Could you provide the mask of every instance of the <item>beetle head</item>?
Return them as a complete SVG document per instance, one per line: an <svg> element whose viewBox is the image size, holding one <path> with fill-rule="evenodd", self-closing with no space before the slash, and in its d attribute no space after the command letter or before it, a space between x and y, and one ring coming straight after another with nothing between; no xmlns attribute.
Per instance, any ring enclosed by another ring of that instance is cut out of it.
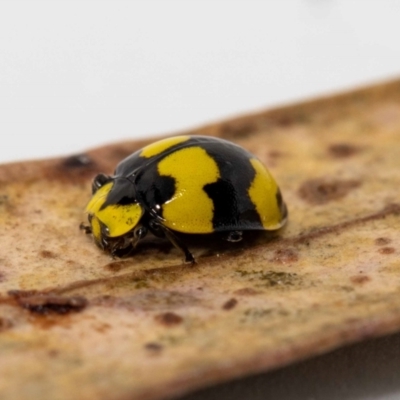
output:
<svg viewBox="0 0 400 400"><path fill-rule="evenodd" d="M107 176L103 174L99 174L94 178L92 186L93 195L86 207L91 231L97 245L103 249L113 253L117 250L128 247L135 230L144 212L143 207L136 201L134 184L125 178L118 177L116 178Z"/></svg>

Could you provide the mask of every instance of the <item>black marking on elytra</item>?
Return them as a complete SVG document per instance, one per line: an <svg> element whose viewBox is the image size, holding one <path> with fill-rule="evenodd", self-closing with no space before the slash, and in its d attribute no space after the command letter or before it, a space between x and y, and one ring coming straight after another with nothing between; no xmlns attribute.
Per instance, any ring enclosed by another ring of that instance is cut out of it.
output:
<svg viewBox="0 0 400 400"><path fill-rule="evenodd" d="M240 225L236 228L241 229L264 229L259 215L254 206L252 206L254 207L245 211L240 214Z"/></svg>
<svg viewBox="0 0 400 400"><path fill-rule="evenodd" d="M172 198L176 190L175 179L170 176L161 176L158 171L158 164L153 163L148 165L146 169L141 171L135 179L135 182L137 197L142 205L152 214L162 217L162 205Z"/></svg>
<svg viewBox="0 0 400 400"><path fill-rule="evenodd" d="M226 227L237 226L239 222L239 214L235 188L233 186L230 182L219 178L217 182L204 185L203 189L207 194L208 196L213 202L214 207L213 220L212 219L214 229L217 230Z"/></svg>
<svg viewBox="0 0 400 400"><path fill-rule="evenodd" d="M260 217L257 212L254 205L249 196L249 189L254 179L256 173L249 160L254 157L248 152L240 147L230 143L211 142L205 148L206 152L210 155L217 164L221 177L218 181L212 184L205 185L204 190L212 200L214 204L214 209L213 226L215 231L222 231L240 229L263 229Z"/></svg>
<svg viewBox="0 0 400 400"><path fill-rule="evenodd" d="M152 159L147 159L143 157L139 157L142 150L139 150L122 160L117 166L114 173L114 176L119 177L127 177L131 176L137 172L143 170L147 164L147 163L152 161Z"/></svg>
<svg viewBox="0 0 400 400"><path fill-rule="evenodd" d="M284 219L286 218L288 213L286 205L283 200L283 198L280 190L279 188L277 189L276 198L278 206L278 207L281 213L281 218Z"/></svg>
<svg viewBox="0 0 400 400"><path fill-rule="evenodd" d="M124 178L114 178L114 182L112 187L110 191L107 196L106 200L100 209L104 209L110 205L129 205L137 202L136 198L136 194L135 187L130 181Z"/></svg>

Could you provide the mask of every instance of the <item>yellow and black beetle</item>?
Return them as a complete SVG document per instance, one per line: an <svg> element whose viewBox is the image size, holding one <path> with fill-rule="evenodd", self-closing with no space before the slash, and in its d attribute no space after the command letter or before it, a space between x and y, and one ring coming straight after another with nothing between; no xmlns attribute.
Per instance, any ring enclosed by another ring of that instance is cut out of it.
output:
<svg viewBox="0 0 400 400"><path fill-rule="evenodd" d="M261 162L253 155L241 147L222 139L204 136L177 136L155 142L134 153L119 163L113 176L99 174L93 179L92 189L93 195L86 208L90 226L84 227L87 233L92 233L97 245L113 255L121 256L129 254L149 231L160 237L165 237L176 247L184 253L186 262L194 263L194 257L176 233L195 234L208 234L216 232L226 232L228 241L240 241L244 230L276 230L284 224L287 218L287 210L276 182Z"/></svg>

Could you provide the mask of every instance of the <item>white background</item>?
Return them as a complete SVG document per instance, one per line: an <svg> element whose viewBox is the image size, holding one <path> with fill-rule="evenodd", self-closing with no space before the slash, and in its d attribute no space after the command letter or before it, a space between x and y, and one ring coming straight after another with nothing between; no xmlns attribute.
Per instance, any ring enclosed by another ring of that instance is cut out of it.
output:
<svg viewBox="0 0 400 400"><path fill-rule="evenodd" d="M0 162L70 154L117 140L174 132L228 117L400 76L400 0L326 0L226 1L220 0L148 1L12 1L0 0ZM309 400L342 399L400 399L400 340L397 336L374 345L366 344L304 364L226 387L227 392L209 391L192 398L198 399L233 398L232 393L245 393L241 398L263 398L266 390L272 398Z"/></svg>
<svg viewBox="0 0 400 400"><path fill-rule="evenodd" d="M14 1L0 0L0 132L2 139L0 162L80 152L88 148L123 139L175 132L231 116L341 90L400 75L400 2L380 0L299 0L229 1L217 0L77 1Z"/></svg>

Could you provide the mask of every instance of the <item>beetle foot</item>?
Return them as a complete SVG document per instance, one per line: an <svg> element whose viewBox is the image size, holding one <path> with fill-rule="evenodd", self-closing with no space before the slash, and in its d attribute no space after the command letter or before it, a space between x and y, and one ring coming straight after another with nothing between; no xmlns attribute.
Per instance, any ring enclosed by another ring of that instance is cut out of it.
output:
<svg viewBox="0 0 400 400"><path fill-rule="evenodd" d="M195 258L194 257L189 251L185 251L185 264L191 264L188 266L192 266L196 264Z"/></svg>
<svg viewBox="0 0 400 400"><path fill-rule="evenodd" d="M79 229L84 231L86 235L87 234L91 234L92 232L92 230L90 226L86 225L82 222L79 226Z"/></svg>

